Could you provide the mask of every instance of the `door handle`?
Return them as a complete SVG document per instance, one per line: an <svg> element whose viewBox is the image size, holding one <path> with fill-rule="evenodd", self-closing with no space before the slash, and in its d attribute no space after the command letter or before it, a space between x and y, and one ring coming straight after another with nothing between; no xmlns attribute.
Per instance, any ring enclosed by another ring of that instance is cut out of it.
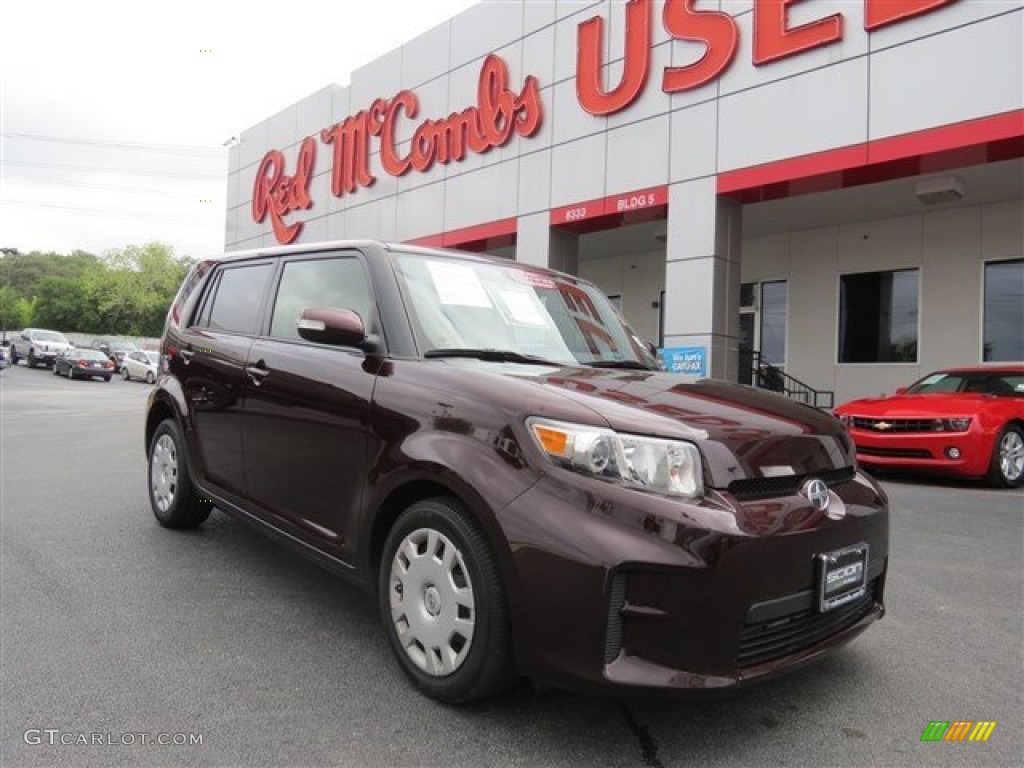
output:
<svg viewBox="0 0 1024 768"><path fill-rule="evenodd" d="M254 386L260 386L264 379L269 375L270 371L267 367L264 360L260 359L256 364L246 366L246 374L250 379Z"/></svg>
<svg viewBox="0 0 1024 768"><path fill-rule="evenodd" d="M195 354L191 344L184 348L179 350L179 354L182 360L184 365L188 365L191 361Z"/></svg>

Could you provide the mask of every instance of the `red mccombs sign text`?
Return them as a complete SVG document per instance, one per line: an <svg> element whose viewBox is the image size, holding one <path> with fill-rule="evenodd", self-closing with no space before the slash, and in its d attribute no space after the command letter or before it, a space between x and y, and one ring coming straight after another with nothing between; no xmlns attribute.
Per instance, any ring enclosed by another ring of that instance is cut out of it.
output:
<svg viewBox="0 0 1024 768"><path fill-rule="evenodd" d="M417 120L420 101L414 92L405 89L390 99L378 98L368 107L302 141L294 173L288 173L283 153L275 149L263 156L253 187L252 218L259 223L270 217L275 237L283 245L294 241L302 230L302 221L285 224L285 215L314 206L309 191L317 154L317 139L331 150L331 193L339 197L373 185L376 179L369 167L375 143L379 146L381 168L391 176L401 176L412 170L423 172L438 164L462 161L469 152L481 154L507 143L515 135L526 138L537 134L544 115L537 77L527 76L518 93L510 89L508 67L502 58L492 54L484 60L478 80L476 104L444 118L423 120L415 129L409 149L400 150L396 138L400 120ZM582 109L598 117L626 109L642 94L651 73L651 46L657 6L661 6L660 21L671 38L703 44L705 51L699 59L683 66L665 67L661 75L661 88L667 95L696 88L722 75L733 63L741 43L738 23L728 12L707 9L708 0L628 0L625 9L624 65L619 82L606 88L603 83L605 19L599 14L580 23L577 34L576 94ZM835 12L799 26L789 25L789 7L805 0L754 0L751 63L757 67L843 39L844 14ZM863 26L869 32L949 5L959 0L862 0Z"/></svg>

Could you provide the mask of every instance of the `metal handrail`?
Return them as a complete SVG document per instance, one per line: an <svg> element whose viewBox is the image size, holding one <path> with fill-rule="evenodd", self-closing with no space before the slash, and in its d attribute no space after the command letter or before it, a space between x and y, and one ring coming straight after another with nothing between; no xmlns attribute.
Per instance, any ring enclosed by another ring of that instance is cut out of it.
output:
<svg viewBox="0 0 1024 768"><path fill-rule="evenodd" d="M831 410L834 406L834 392L830 390L818 390L787 373L777 366L765 361L759 350L744 350L739 353L741 362L748 356L750 363L751 381L741 383L748 383L758 388L778 392L798 401L817 408Z"/></svg>

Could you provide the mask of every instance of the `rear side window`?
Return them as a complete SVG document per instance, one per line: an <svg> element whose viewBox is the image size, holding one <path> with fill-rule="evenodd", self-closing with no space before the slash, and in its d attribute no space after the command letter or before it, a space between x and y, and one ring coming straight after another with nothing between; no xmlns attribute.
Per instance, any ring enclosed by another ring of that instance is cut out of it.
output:
<svg viewBox="0 0 1024 768"><path fill-rule="evenodd" d="M277 338L298 339L296 323L303 309L311 307L328 307L354 310L368 328L371 324L369 316L372 310L372 298L364 268L357 258L349 256L286 262L284 266L272 316L270 335Z"/></svg>
<svg viewBox="0 0 1024 768"><path fill-rule="evenodd" d="M261 306L261 300L268 280L272 272L272 264L263 264L232 267L221 270L212 283L198 316L196 325L214 330L248 334L256 334Z"/></svg>

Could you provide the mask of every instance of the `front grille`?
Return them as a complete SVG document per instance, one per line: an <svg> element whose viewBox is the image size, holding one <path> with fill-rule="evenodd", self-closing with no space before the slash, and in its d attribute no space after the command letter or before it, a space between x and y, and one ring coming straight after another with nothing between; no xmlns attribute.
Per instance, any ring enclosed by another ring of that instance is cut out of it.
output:
<svg viewBox="0 0 1024 768"><path fill-rule="evenodd" d="M782 657L807 648L853 625L867 614L874 603L876 581L871 581L864 596L829 612L819 613L816 609L804 610L759 623L745 623L743 631L737 660L739 667L745 667ZM748 614L758 607L752 606Z"/></svg>
<svg viewBox="0 0 1024 768"><path fill-rule="evenodd" d="M792 495L798 492L800 488L807 479L814 477L820 478L830 487L849 481L854 477L855 471L852 466L818 473L762 478L755 478L736 480L729 484L728 489L736 498L743 500Z"/></svg>
<svg viewBox="0 0 1024 768"><path fill-rule="evenodd" d="M852 417L852 426L862 430L881 433L923 433L943 431L943 425L941 420L931 419L880 419L861 417Z"/></svg>
<svg viewBox="0 0 1024 768"><path fill-rule="evenodd" d="M867 447L862 446L857 448L858 454L868 456L886 457L895 458L913 458L930 459L934 457L931 452L925 449L910 449Z"/></svg>

